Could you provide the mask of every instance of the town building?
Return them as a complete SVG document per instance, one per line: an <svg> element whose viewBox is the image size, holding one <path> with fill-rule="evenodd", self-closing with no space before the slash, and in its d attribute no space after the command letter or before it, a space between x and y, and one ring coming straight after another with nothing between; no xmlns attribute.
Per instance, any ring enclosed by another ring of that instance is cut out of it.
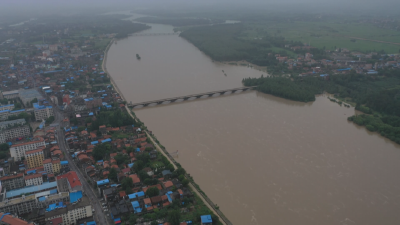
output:
<svg viewBox="0 0 400 225"><path fill-rule="evenodd" d="M10 140L17 138L30 136L31 133L28 125L23 125L25 126L14 127L10 128L0 131L0 143L5 143Z"/></svg>
<svg viewBox="0 0 400 225"><path fill-rule="evenodd" d="M37 149L43 146L45 146L45 142L43 138L41 137L35 137L32 141L24 142L11 145L10 150L11 157L14 157L14 160L17 161L21 160L22 157L25 157L25 152L31 150Z"/></svg>
<svg viewBox="0 0 400 225"><path fill-rule="evenodd" d="M21 219L14 215L12 215L9 213L0 213L0 219L1 217L0 224L1 225L33 225L33 223L29 223L26 221Z"/></svg>
<svg viewBox="0 0 400 225"><path fill-rule="evenodd" d="M11 104L7 105L1 105L0 107L0 111L9 110L13 110L15 108L14 104Z"/></svg>
<svg viewBox="0 0 400 225"><path fill-rule="evenodd" d="M22 113L26 112L26 110L24 109L19 109L21 110L9 111L11 110L6 110L0 111L0 120L5 121L3 120L7 120L10 116L17 116Z"/></svg>
<svg viewBox="0 0 400 225"><path fill-rule="evenodd" d="M26 186L30 186L35 185L35 186L40 185L43 183L43 179L41 174L33 174L25 176L25 182Z"/></svg>
<svg viewBox="0 0 400 225"><path fill-rule="evenodd" d="M11 190L20 188L25 187L24 175L23 173L19 173L19 174L8 176L1 177L0 180L2 187L6 188L6 190Z"/></svg>
<svg viewBox="0 0 400 225"><path fill-rule="evenodd" d="M85 99L84 99L86 107L86 109L91 109L93 108L102 106L102 99L100 98L87 98Z"/></svg>
<svg viewBox="0 0 400 225"><path fill-rule="evenodd" d="M92 209L91 204L88 197L84 196L80 199L81 200L74 203L70 204L65 207L59 208L54 209L45 213L45 220L48 221L57 218L61 217L63 222L63 225L67 225L76 224L76 221L83 218L90 217L92 216Z"/></svg>
<svg viewBox="0 0 400 225"><path fill-rule="evenodd" d="M38 208L43 208L55 203L64 202L69 201L69 193L65 192L57 194L57 191L47 191L34 194L17 198L5 199L0 203L0 212L7 212L19 215L28 213L33 211Z"/></svg>
<svg viewBox="0 0 400 225"><path fill-rule="evenodd" d="M25 152L25 158L27 162L28 168L29 169L37 167L43 166L43 160L44 156L43 151L43 147L41 147L41 148L33 150L32 150Z"/></svg>
<svg viewBox="0 0 400 225"><path fill-rule="evenodd" d="M20 89L19 92L19 96L22 102L25 104L29 103L36 98L37 99L41 99L42 97L38 90L34 89Z"/></svg>
<svg viewBox="0 0 400 225"><path fill-rule="evenodd" d="M82 191L82 185L75 171L70 171L70 172L60 175L56 177L58 190L61 192L69 192Z"/></svg>
<svg viewBox="0 0 400 225"><path fill-rule="evenodd" d="M15 119L17 120L13 120L0 122L0 130L1 130L5 129L10 128L17 125L22 125L26 124L26 123L25 119Z"/></svg>
<svg viewBox="0 0 400 225"><path fill-rule="evenodd" d="M54 114L52 106L39 105L38 103L35 103L33 104L34 108L34 112L36 121L40 121L45 120L51 116L54 116Z"/></svg>
<svg viewBox="0 0 400 225"><path fill-rule="evenodd" d="M59 173L61 168L61 164L59 159L55 160L53 160L51 161L52 165L52 169L53 173Z"/></svg>
<svg viewBox="0 0 400 225"><path fill-rule="evenodd" d="M3 96L3 98L9 99L13 99L19 97L19 90L12 90L14 91L10 91L2 92Z"/></svg>
<svg viewBox="0 0 400 225"><path fill-rule="evenodd" d="M47 174L52 174L53 172L52 160L50 158L43 160L44 171L45 170Z"/></svg>

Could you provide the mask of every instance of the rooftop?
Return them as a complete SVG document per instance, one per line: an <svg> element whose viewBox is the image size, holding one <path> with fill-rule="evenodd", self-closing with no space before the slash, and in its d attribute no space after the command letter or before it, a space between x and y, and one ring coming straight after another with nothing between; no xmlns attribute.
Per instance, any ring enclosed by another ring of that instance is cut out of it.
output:
<svg viewBox="0 0 400 225"><path fill-rule="evenodd" d="M69 183L71 187L72 188L73 188L79 185L79 186L83 186L82 185L75 171L71 171L67 173L59 176L57 176L57 180L65 178L67 178Z"/></svg>
<svg viewBox="0 0 400 225"><path fill-rule="evenodd" d="M27 180L41 177L43 175L39 174L31 174L33 175L28 175L23 178L26 180Z"/></svg>
<svg viewBox="0 0 400 225"><path fill-rule="evenodd" d="M17 225L26 225L31 224L33 223L28 223L28 222L15 217L16 216L11 215L8 213L0 213L0 217L2 222L4 222L8 224Z"/></svg>
<svg viewBox="0 0 400 225"><path fill-rule="evenodd" d="M36 193L46 189L57 188L57 182L47 182L40 185L35 186L31 186L19 189L7 191L6 196L6 198L10 198L15 197L21 195L25 193Z"/></svg>

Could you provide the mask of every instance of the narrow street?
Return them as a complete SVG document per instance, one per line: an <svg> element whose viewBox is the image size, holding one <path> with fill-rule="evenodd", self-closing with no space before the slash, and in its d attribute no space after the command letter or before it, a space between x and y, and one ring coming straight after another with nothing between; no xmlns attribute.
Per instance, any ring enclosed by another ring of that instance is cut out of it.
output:
<svg viewBox="0 0 400 225"><path fill-rule="evenodd" d="M65 142L63 130L61 126L61 122L64 118L63 113L55 107L53 107L54 111L55 120L53 124L60 124L57 126L56 135L57 141L60 148L65 154L65 158L69 163L70 170L76 172L82 184L83 188L83 193L88 196L92 205L92 209L94 209L93 217L98 225L109 225L108 219L102 209L102 206L100 200L94 192L91 185L88 182L73 160L68 151L68 147Z"/></svg>

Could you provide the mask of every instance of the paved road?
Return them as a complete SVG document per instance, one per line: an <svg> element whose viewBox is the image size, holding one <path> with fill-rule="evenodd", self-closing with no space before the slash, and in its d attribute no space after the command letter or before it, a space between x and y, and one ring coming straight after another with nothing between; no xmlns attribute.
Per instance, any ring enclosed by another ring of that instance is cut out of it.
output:
<svg viewBox="0 0 400 225"><path fill-rule="evenodd" d="M57 141L61 150L65 153L65 156L69 163L69 166L71 170L76 172L83 186L83 192L89 197L92 207L95 211L93 215L97 224L102 225L109 225L108 221L102 209L101 203L88 182L71 157L68 151L68 147L65 142L64 134L61 126L58 126L57 131L56 138L57 136ZM64 118L63 113L59 111L56 107L53 107L54 111L55 119L54 124L58 123L61 125L61 122Z"/></svg>

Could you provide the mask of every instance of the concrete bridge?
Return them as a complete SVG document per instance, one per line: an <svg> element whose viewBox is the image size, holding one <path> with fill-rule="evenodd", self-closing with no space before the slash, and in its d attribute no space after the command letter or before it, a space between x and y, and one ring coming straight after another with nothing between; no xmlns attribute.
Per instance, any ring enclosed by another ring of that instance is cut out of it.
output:
<svg viewBox="0 0 400 225"><path fill-rule="evenodd" d="M175 33L140 33L130 35L132 36L158 36L173 35L179 35L180 33L181 32L177 32Z"/></svg>
<svg viewBox="0 0 400 225"><path fill-rule="evenodd" d="M177 97L162 99L137 103L128 103L128 106L134 108L138 106L141 106L146 107L150 105L157 105L162 104L168 102L170 103L175 102L178 100L182 100L184 101L188 100L192 100L203 97L204 96L211 97L216 94L223 95L229 92L232 94L239 92L255 89L254 88L258 86L251 86L249 87L242 87L224 90L215 91L204 93L189 95Z"/></svg>

